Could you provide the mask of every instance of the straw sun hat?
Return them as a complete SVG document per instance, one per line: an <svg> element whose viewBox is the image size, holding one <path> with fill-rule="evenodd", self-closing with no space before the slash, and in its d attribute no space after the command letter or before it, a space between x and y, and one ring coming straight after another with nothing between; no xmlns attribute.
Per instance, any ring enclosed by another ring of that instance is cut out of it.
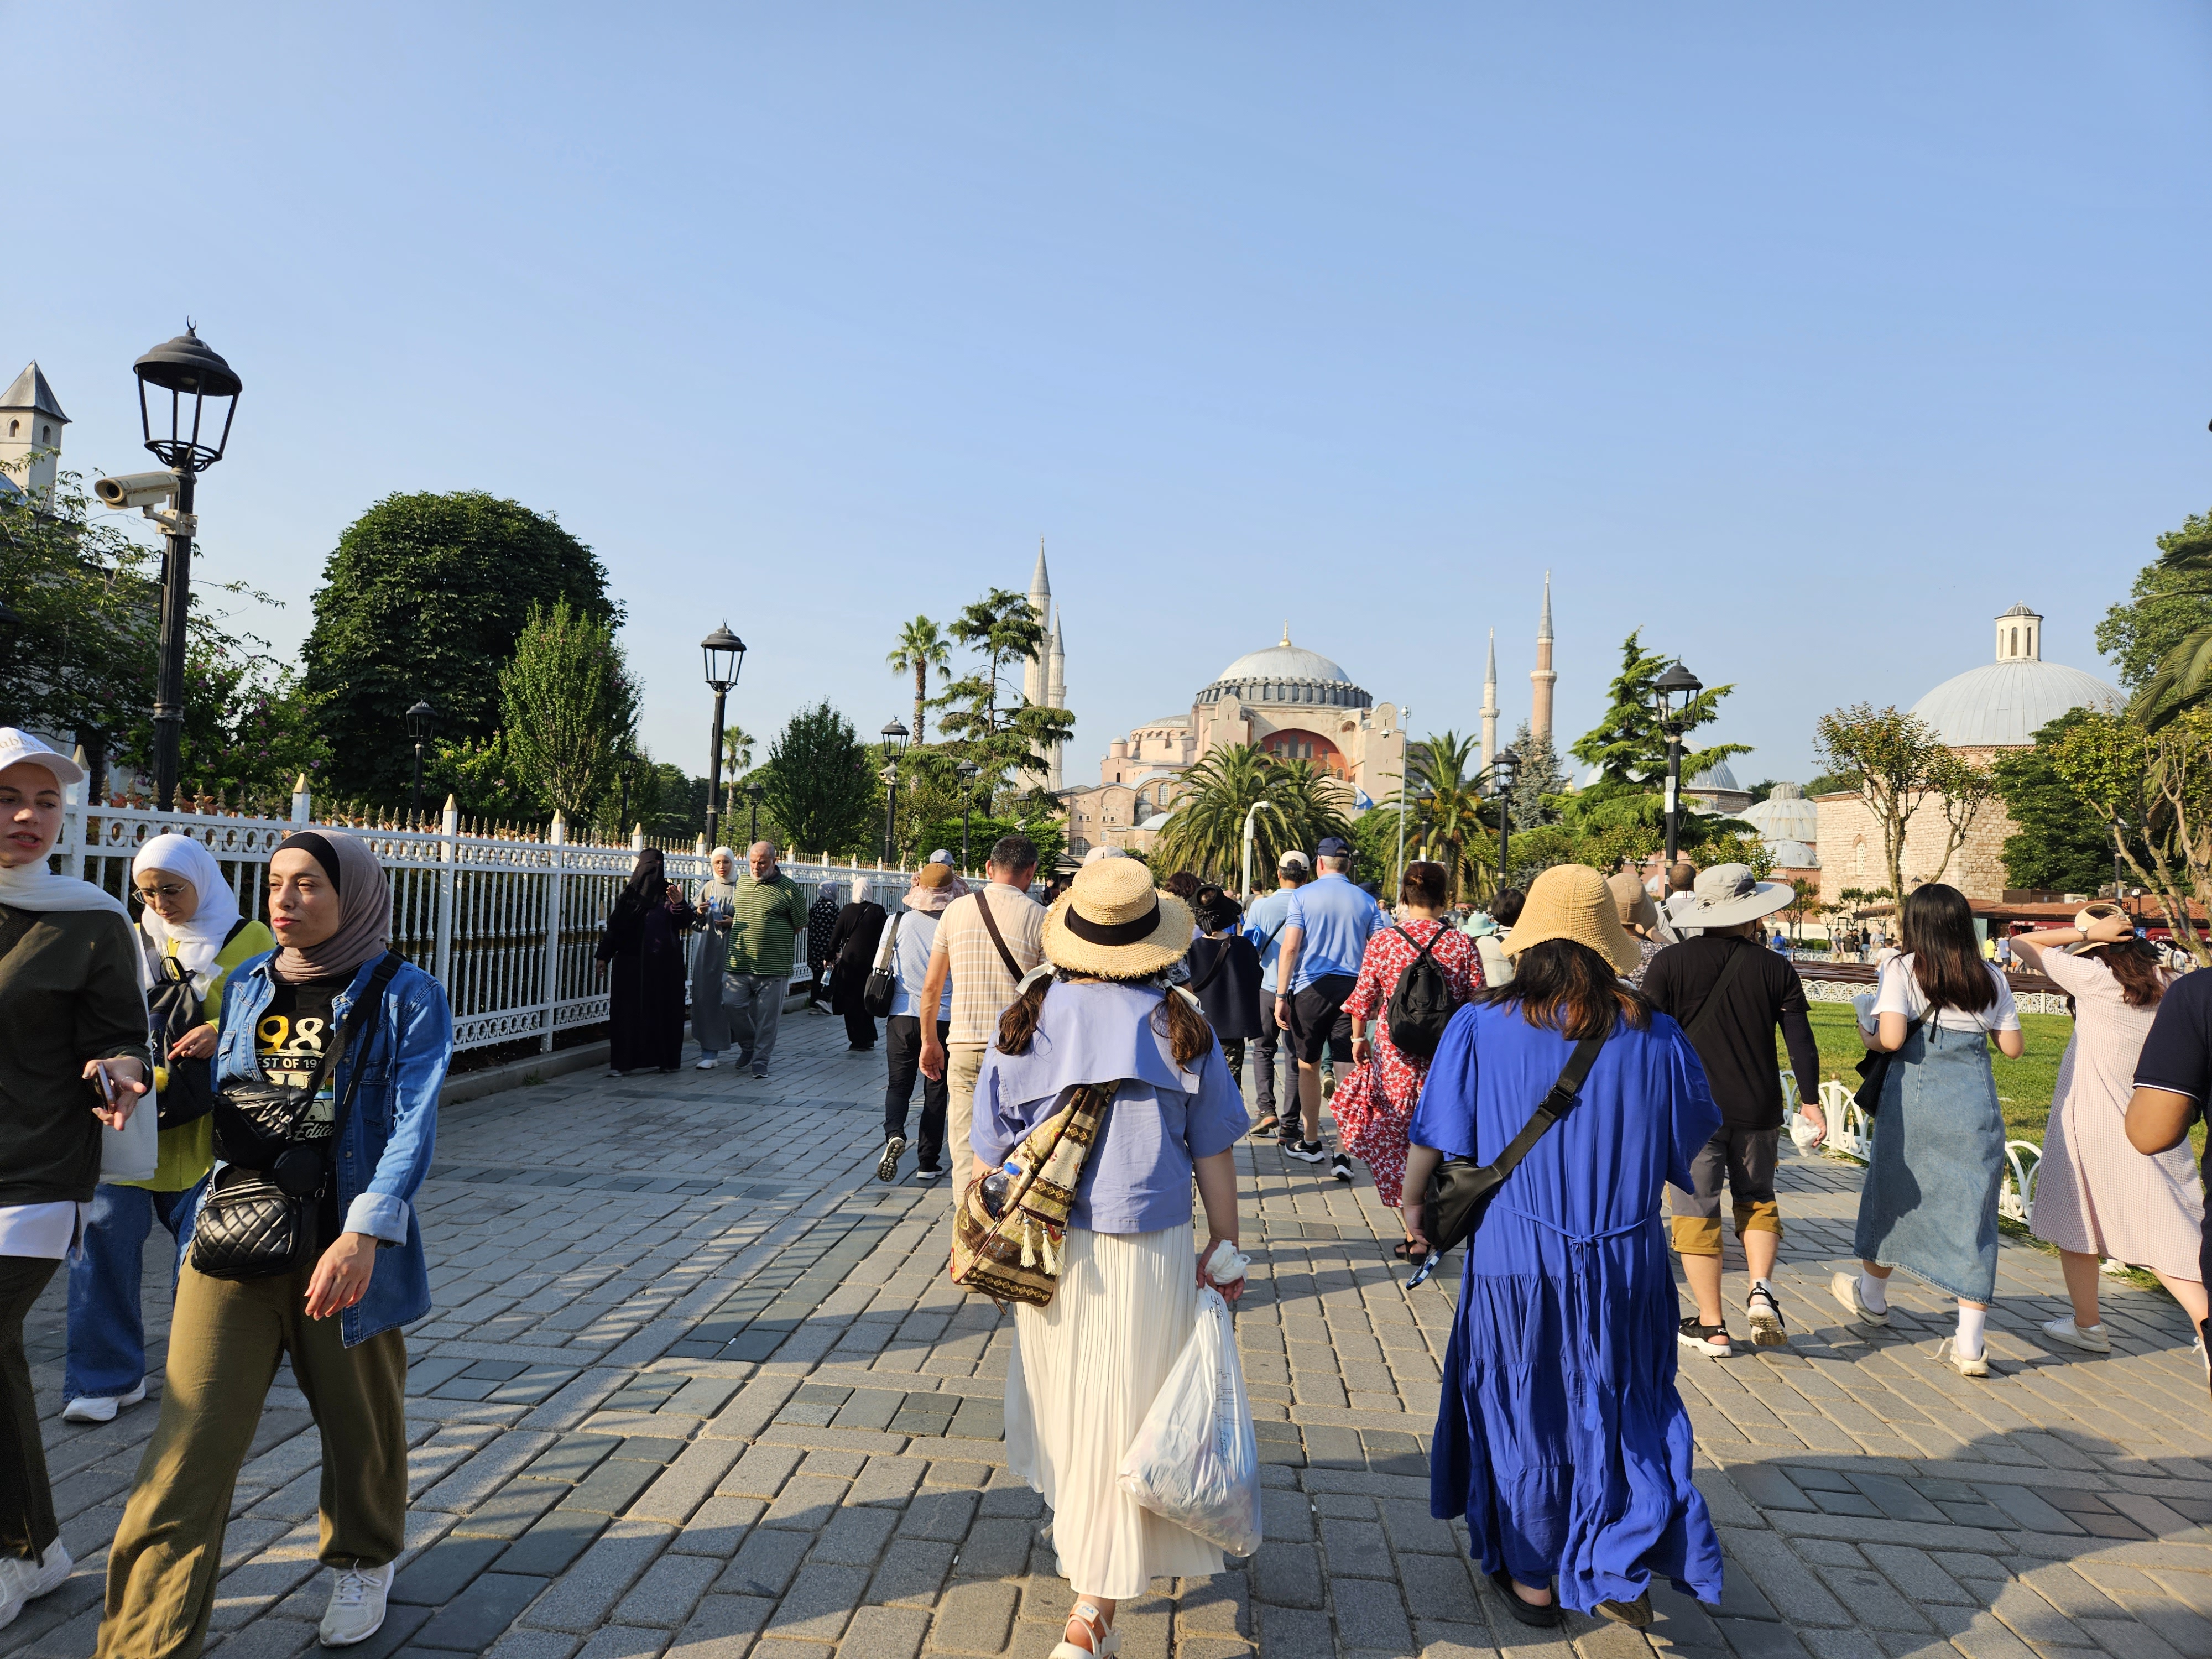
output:
<svg viewBox="0 0 2212 1659"><path fill-rule="evenodd" d="M1160 972L1187 955L1194 932L1191 911L1180 899L1154 888L1149 870L1139 860L1121 858L1086 864L1077 872L1070 889L1048 911L1042 929L1043 953L1055 967L1076 973L1115 979L1140 979Z"/></svg>
<svg viewBox="0 0 2212 1659"><path fill-rule="evenodd" d="M1530 885L1521 916L1511 929L1504 948L1508 956L1517 957L1535 945L1554 939L1569 939L1595 950L1624 974L1633 970L1642 958L1639 945L1621 923L1616 902L1605 878L1586 865L1560 865L1543 870Z"/></svg>

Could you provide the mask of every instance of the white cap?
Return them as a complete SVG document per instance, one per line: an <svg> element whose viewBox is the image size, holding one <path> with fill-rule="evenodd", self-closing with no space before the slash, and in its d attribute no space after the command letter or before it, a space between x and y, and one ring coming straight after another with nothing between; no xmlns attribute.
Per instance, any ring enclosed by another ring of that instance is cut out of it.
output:
<svg viewBox="0 0 2212 1659"><path fill-rule="evenodd" d="M33 734L13 726L0 726L0 771L25 762L35 763L50 771L63 787L83 782L85 775L83 769L72 758L59 752Z"/></svg>

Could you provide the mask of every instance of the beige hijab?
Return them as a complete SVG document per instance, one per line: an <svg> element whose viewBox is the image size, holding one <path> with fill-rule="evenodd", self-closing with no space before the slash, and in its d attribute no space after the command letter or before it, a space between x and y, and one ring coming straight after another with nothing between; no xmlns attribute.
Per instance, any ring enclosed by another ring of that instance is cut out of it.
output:
<svg viewBox="0 0 2212 1659"><path fill-rule="evenodd" d="M302 850L311 854L333 884L340 903L339 927L329 939L303 950L286 946L274 962L276 972L288 982L349 975L364 963L380 957L388 947L393 899L386 875L373 851L361 840L335 829L298 832L286 837L276 850Z"/></svg>

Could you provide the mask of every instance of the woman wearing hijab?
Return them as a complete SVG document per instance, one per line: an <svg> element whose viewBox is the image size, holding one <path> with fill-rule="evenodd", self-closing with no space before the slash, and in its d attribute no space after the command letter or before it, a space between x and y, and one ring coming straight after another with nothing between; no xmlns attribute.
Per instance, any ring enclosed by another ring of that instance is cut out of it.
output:
<svg viewBox="0 0 2212 1659"><path fill-rule="evenodd" d="M429 1312L430 1291L415 1197L432 1161L438 1098L453 1052L453 1024L444 990L427 973L388 952L392 898L384 871L365 842L331 829L289 836L270 860L268 910L280 949L233 972L216 1060L216 1166L179 1279L159 1417L108 1554L100 1659L189 1659L201 1651L213 1607L234 1485L252 1446L262 1404L282 1358L307 1399L321 1435L320 1557L334 1580L320 1632L325 1646L353 1645L380 1628L394 1561L403 1547L407 1493L406 1353L399 1328ZM289 1262L244 1277L216 1277L201 1270L212 1220L227 1196L282 1164L288 1176L319 1173L320 1188L296 1200L301 1241Z"/></svg>
<svg viewBox="0 0 2212 1659"><path fill-rule="evenodd" d="M46 860L62 826L63 788L82 781L82 769L27 732L0 726L0 1626L67 1580L72 1564L59 1534L23 1338L24 1318L82 1231L83 1213L95 1193L101 1154L101 1124L119 1128L145 1091L147 1021L137 954L123 904L89 883L51 874ZM103 1073L112 1082L116 1100L110 1109L96 1083Z"/></svg>
<svg viewBox="0 0 2212 1659"><path fill-rule="evenodd" d="M696 923L696 915L676 885L667 880L662 853L650 847L639 853L632 873L611 908L596 955L600 972L608 977L610 992L610 1076L647 1068L672 1073L680 1063L684 1032L685 967L681 933Z"/></svg>
<svg viewBox="0 0 2212 1659"><path fill-rule="evenodd" d="M855 879L852 885L852 900L838 915L830 945L832 963L830 977L833 1012L844 1018L850 1052L865 1052L873 1048L877 1035L874 1021L863 1005L863 992L888 918L885 908L868 898L866 883Z"/></svg>
<svg viewBox="0 0 2212 1659"><path fill-rule="evenodd" d="M1722 1557L1715 1527L1692 1480L1693 1426L1676 1389L1678 1306L1660 1200L1664 1184L1689 1187L1691 1161L1721 1124L1700 1061L1678 1024L1618 980L1640 959L1601 875L1585 865L1547 868L1532 883L1510 939L1515 974L1455 1012L1431 1061L1411 1127L1402 1212L1407 1234L1427 1249L1427 1182L1443 1157L1495 1161L1553 1090L1584 1039L1599 1040L1577 1098L1504 1182L1470 1240L1447 1355L1431 1460L1431 1514L1468 1522L1472 1553L1522 1625L1559 1627L1562 1606L1644 1627L1653 1621L1647 1586L1657 1575L1709 1603L1721 1600Z"/></svg>
<svg viewBox="0 0 2212 1659"><path fill-rule="evenodd" d="M102 1182L96 1192L80 1250L70 1267L64 1419L74 1422L102 1423L144 1398L145 1350L140 1304L143 1244L155 1218L180 1243L213 1159L213 1123L204 1089L194 1091L198 1115L158 1133L159 1160L155 1176L145 1181ZM163 834L146 842L132 861L133 890L143 908L139 927L155 972L186 982L201 1011L201 1021L155 1055L163 1116L171 1113L171 1077L191 1066L210 1087L226 981L231 971L276 946L267 927L240 916L234 896L213 855L199 842L182 835ZM189 1097L180 1086L173 1097L180 1104Z"/></svg>
<svg viewBox="0 0 2212 1659"><path fill-rule="evenodd" d="M1085 1163L1062 1247L1059 1287L1048 1306L1016 1305L1016 1345L1006 1382L1006 1443L1009 1471L1029 1482L1052 1508L1058 1565L1079 1599L1052 1659L1089 1659L1119 1650L1112 1620L1119 1601L1145 1594L1153 1577L1209 1577L1225 1565L1219 1547L1143 1507L1118 1486L1118 1465L1195 1328L1206 1261L1239 1237L1234 1149L1248 1127L1243 1101L1195 1000L1165 987L1167 970L1184 961L1193 940L1192 913L1174 895L1156 891L1141 862L1117 859L1085 866L1042 924L1042 950L1051 968L1006 1008L976 1083L970 1149L987 1168L998 1168L1074 1085L1121 1079ZM1193 1176L1211 1233L1205 1250L1193 1254ZM1232 1302L1244 1288L1242 1276L1216 1287Z"/></svg>
<svg viewBox="0 0 2212 1659"><path fill-rule="evenodd" d="M724 965L727 955L732 903L737 895L735 854L729 847L717 847L710 855L711 878L702 885L696 907L697 939L695 943L690 978L693 1033L702 1054L696 1068L712 1071L729 1039L729 1017L724 997Z"/></svg>

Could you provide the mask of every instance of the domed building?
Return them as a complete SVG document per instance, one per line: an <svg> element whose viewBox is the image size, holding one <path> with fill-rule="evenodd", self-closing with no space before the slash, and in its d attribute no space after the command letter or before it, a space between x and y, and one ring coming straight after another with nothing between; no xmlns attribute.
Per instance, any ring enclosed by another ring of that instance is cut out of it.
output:
<svg viewBox="0 0 2212 1659"><path fill-rule="evenodd" d="M2088 672L2041 659L2041 615L2021 603L1995 618L1995 659L1945 681L1922 696L1909 711L1934 727L1945 745L1974 765L1985 767L2002 752L2032 746L2039 729L2076 708L2118 713L2126 701L2118 690ZM1824 899L1831 902L1844 890L1873 890L1887 885L1880 825L1856 793L1838 793L1817 797L1818 832L1814 840L1820 855ZM1974 900L2001 901L2007 884L2002 844L2017 830L2000 799L1991 799L1977 812L1963 845L1952 855L1942 878ZM1908 823L1902 866L1908 886L1933 878L1948 843L1948 828L1938 801L1922 805Z"/></svg>
<svg viewBox="0 0 2212 1659"><path fill-rule="evenodd" d="M1397 789L1404 765L1405 738L1398 708L1377 702L1335 661L1291 642L1287 624L1279 642L1237 658L1195 693L1189 712L1147 721L1112 742L1101 765L1098 786L1066 790L1070 851L1079 854L1102 843L1143 850L1167 822L1183 773L1216 749L1253 744L1283 759L1305 761L1343 780L1367 800L1378 799Z"/></svg>

